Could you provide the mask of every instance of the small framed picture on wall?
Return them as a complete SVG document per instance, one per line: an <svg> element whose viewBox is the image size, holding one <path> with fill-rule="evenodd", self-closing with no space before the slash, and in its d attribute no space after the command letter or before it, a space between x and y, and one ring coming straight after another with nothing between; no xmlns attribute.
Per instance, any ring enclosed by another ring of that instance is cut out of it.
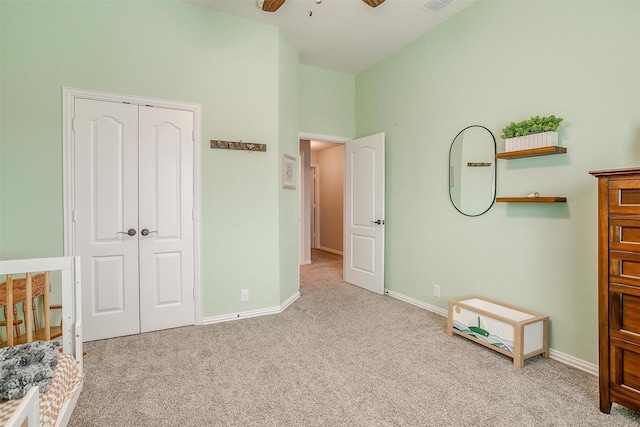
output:
<svg viewBox="0 0 640 427"><path fill-rule="evenodd" d="M289 188L296 189L296 160L294 157L284 154L283 153L282 164L282 186L285 188Z"/></svg>

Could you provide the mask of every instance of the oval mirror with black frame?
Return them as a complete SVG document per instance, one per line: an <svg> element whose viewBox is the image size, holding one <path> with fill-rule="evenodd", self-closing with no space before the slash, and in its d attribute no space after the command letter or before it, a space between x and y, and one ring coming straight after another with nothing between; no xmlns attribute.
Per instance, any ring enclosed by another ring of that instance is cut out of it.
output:
<svg viewBox="0 0 640 427"><path fill-rule="evenodd" d="M461 213L468 216L480 216L489 210L495 201L496 185L496 169L495 165L496 153L496 144L495 137L489 129L479 125L471 125L458 133L451 144L449 158L449 193L452 204Z"/></svg>

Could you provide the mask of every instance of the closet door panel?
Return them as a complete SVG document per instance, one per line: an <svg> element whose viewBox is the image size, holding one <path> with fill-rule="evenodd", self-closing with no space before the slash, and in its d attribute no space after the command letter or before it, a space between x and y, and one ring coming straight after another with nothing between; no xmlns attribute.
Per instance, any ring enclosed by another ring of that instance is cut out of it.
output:
<svg viewBox="0 0 640 427"><path fill-rule="evenodd" d="M194 324L195 320L194 309L194 273L193 170L193 114L189 112L140 106L140 230L140 294L141 328L142 332ZM142 231L149 230L148 235Z"/></svg>
<svg viewBox="0 0 640 427"><path fill-rule="evenodd" d="M75 101L73 125L74 139L74 183L75 253L81 256L82 270L82 281L83 333L86 341L139 333L138 252L137 225L138 221L138 107L120 103L79 99ZM133 229L133 235L126 234Z"/></svg>

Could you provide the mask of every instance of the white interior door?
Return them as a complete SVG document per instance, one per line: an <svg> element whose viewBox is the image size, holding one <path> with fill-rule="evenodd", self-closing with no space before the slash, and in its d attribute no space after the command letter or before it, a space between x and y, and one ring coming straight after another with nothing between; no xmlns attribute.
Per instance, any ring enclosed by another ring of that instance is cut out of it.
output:
<svg viewBox="0 0 640 427"><path fill-rule="evenodd" d="M193 172L193 128L194 120L192 112L140 106L140 116L139 207L140 315L142 332L194 324L194 299Z"/></svg>
<svg viewBox="0 0 640 427"><path fill-rule="evenodd" d="M76 99L74 111L74 198L75 252L82 257L84 339L88 341L191 324L195 322L194 306L193 133L194 113L182 111L103 101Z"/></svg>
<svg viewBox="0 0 640 427"><path fill-rule="evenodd" d="M344 281L380 294L384 294L384 242L385 172L384 167L385 135L382 133L346 142L345 147L345 205L344 222L345 226L344 239Z"/></svg>
<svg viewBox="0 0 640 427"><path fill-rule="evenodd" d="M138 237L138 107L134 105L79 99L75 101L75 115L73 120L74 146L75 205L73 210L76 255L81 255L83 336L86 341L139 333Z"/></svg>

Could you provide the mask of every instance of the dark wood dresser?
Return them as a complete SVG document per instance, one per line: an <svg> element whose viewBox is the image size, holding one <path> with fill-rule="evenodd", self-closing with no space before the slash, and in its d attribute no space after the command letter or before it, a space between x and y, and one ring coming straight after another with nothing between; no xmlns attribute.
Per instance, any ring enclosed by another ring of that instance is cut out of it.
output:
<svg viewBox="0 0 640 427"><path fill-rule="evenodd" d="M609 413L614 402L640 412L640 168L595 171L589 172L598 179L598 289L599 351L599 376L600 408L602 412Z"/></svg>

